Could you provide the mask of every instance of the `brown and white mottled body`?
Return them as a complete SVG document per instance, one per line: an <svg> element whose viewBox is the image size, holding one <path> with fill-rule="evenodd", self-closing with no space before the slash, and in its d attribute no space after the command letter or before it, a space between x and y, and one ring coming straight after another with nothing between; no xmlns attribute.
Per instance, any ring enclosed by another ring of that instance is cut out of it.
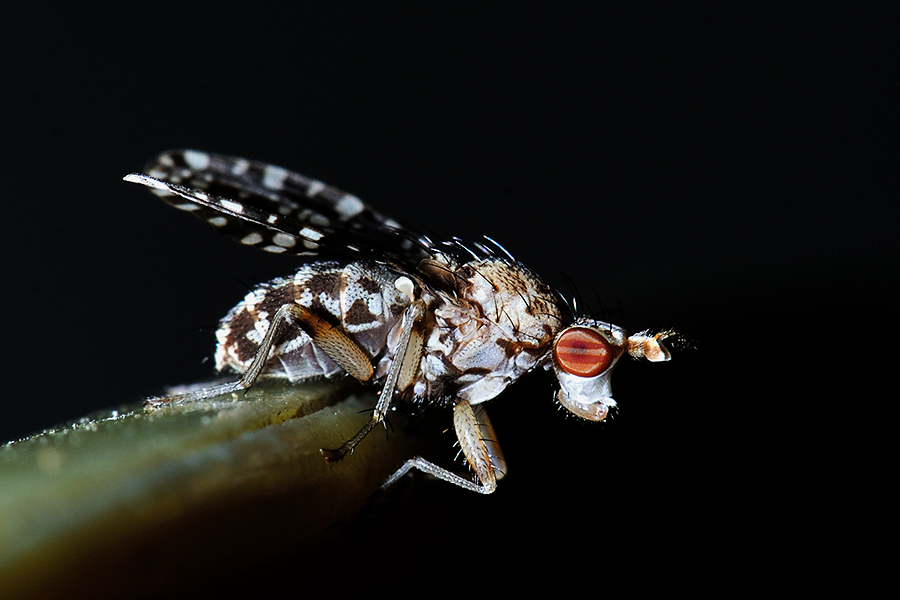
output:
<svg viewBox="0 0 900 600"><path fill-rule="evenodd" d="M442 261L428 261L419 269L444 274L451 270L453 277L447 280L454 293L453 297L433 306L434 325L426 337L421 373L416 382L417 393L426 397L449 397L475 404L494 398L519 377L549 359L548 349L564 320L557 296L533 273L520 265L499 259L475 260L456 268L445 256ZM452 382L452 389L446 389L448 380Z"/></svg>
<svg viewBox="0 0 900 600"><path fill-rule="evenodd" d="M237 372L241 379L176 396L149 399L150 408L173 401L188 402L246 389L260 377L284 378L292 382L347 374L363 382L383 387L379 400L366 426L336 450L322 450L328 460L340 460L365 438L396 402L452 407L454 428L462 451L475 476L474 482L417 456L405 462L385 485L414 468L477 492L491 493L506 469L487 414L472 407L494 398L527 372L540 367L553 370L561 387L556 398L570 411L588 420L602 420L615 403L610 393L609 374L622 354L658 362L670 359L662 341L673 332L626 334L620 327L573 313L537 275L525 268L488 237L496 250L475 243L479 255L456 241L437 245L377 212L356 197L312 179L263 163L193 151L165 152L147 167L151 176L131 174L125 180L149 186L169 204L198 216L237 241L269 252L308 255L335 248L355 258L344 262L310 262L290 277L276 279L254 289L222 320L217 333L216 368Z"/></svg>
<svg viewBox="0 0 900 600"><path fill-rule="evenodd" d="M395 393L399 399L417 403L453 403L462 399L474 405L496 397L513 381L549 358L548 349L563 320L553 292L534 274L520 266L498 259L472 261L459 267L444 255L437 261L427 263L409 295L397 289L396 280L406 276L376 263L314 263L301 267L292 278L279 278L253 289L222 321L217 333L216 369L243 373L249 369L271 325L273 315L284 305L295 304L313 311L342 330L375 363L371 383L382 384L390 369L399 343L401 315L413 301L421 301L428 317L416 326L422 342L418 363L408 379L399 379ZM296 382L315 377L334 377L347 372L314 342L301 323L286 327L274 338L272 355L261 375ZM426 276L429 271L454 287L450 290L437 288Z"/></svg>
<svg viewBox="0 0 900 600"><path fill-rule="evenodd" d="M222 321L216 335L218 342L215 357L217 370L242 373L247 370L259 351L260 346L271 325L271 318L282 306L296 304L316 313L325 320L338 326L372 359L382 357L390 331L395 330L400 316L411 300L393 285L398 276L382 267L355 262L344 265L333 262L308 264L302 267L291 278L279 278L258 287L248 294ZM346 371L313 342L311 336L298 326L284 328L275 338L272 355L262 376L288 379L293 383L316 377L329 377L344 375Z"/></svg>

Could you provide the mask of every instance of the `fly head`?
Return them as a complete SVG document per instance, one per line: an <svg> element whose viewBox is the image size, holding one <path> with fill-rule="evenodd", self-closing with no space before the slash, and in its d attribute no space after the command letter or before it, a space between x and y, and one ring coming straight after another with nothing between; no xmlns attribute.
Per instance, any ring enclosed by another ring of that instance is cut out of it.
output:
<svg viewBox="0 0 900 600"><path fill-rule="evenodd" d="M645 331L629 336L618 326L586 317L580 317L571 325L560 332L553 341L553 367L560 385L556 399L572 413L588 420L601 421L616 404L611 392L610 375L619 358L624 354L654 362L668 361L671 355L662 342L666 338L675 335L671 330L652 335Z"/></svg>

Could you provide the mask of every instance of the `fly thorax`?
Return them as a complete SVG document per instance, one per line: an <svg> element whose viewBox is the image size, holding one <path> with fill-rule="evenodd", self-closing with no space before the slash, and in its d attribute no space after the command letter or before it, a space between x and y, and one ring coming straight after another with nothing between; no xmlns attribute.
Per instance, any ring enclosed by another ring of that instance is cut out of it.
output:
<svg viewBox="0 0 900 600"><path fill-rule="evenodd" d="M479 309L484 318L496 325L503 333L501 337L509 343L508 351L515 352L526 350L539 352L549 344L559 330L562 318L557 298L546 284L532 272L519 265L500 260L492 259L467 263L459 272L465 277L466 285L459 290L461 297Z"/></svg>
<svg viewBox="0 0 900 600"><path fill-rule="evenodd" d="M495 397L510 383L544 359L548 345L556 334L561 320L555 298L547 286L528 270L505 261L492 259L471 262L455 270L456 296L433 307L434 325L427 337L422 367L422 376L428 387L446 393L450 388L456 397L474 404Z"/></svg>

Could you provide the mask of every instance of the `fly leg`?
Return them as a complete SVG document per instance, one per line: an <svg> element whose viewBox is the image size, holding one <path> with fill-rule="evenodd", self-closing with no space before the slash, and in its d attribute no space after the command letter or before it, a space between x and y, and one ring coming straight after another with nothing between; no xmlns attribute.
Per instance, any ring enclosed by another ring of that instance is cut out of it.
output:
<svg viewBox="0 0 900 600"><path fill-rule="evenodd" d="M146 399L145 405L152 408L171 402L183 403L210 398L247 389L255 383L269 359L275 339L286 323L299 325L324 352L352 376L361 381L369 380L373 373L373 368L370 360L359 346L341 331L306 308L296 303L284 304L277 310L265 335L250 365L238 381L221 384L183 394Z"/></svg>
<svg viewBox="0 0 900 600"><path fill-rule="evenodd" d="M424 313L424 303L420 300L412 303L405 310L401 318L401 337L391 367L388 372L385 385L370 419L359 432L336 449L321 449L328 462L340 460L349 453L370 433L373 428L384 420L391 405L394 392L399 388L404 390L415 376L421 357L424 341L420 331L416 331L415 323Z"/></svg>
<svg viewBox="0 0 900 600"><path fill-rule="evenodd" d="M454 426L461 450L474 473L476 481L472 481L439 466L421 457L416 457L405 462L381 487L388 487L409 471L414 468L474 492L489 494L495 491L498 482L505 474L506 464L495 438L493 428L484 410L477 417L470 403L463 400L455 404L453 416Z"/></svg>

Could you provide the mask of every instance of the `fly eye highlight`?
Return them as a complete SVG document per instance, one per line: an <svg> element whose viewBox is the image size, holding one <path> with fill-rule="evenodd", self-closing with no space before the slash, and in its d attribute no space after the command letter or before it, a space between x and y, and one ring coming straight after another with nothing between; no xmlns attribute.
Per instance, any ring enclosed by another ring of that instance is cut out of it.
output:
<svg viewBox="0 0 900 600"><path fill-rule="evenodd" d="M572 327L563 332L558 338L554 347L554 358L561 369L569 374L581 377L594 377L605 371L612 363L616 357L617 353L606 338L595 330L581 327Z"/></svg>

